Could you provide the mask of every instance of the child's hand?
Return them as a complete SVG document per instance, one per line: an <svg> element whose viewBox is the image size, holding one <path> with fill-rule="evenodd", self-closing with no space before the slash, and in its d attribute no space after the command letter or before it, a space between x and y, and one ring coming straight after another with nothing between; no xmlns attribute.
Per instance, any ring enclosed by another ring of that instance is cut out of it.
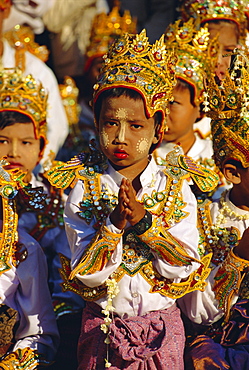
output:
<svg viewBox="0 0 249 370"><path fill-rule="evenodd" d="M127 214L129 211L129 209L127 209L127 202L129 202L129 201L126 195L125 186L123 183L124 178L121 183L120 189L118 195L118 203L117 205L111 214L110 217L112 224L118 228L118 229L122 230L125 228L127 221Z"/></svg>
<svg viewBox="0 0 249 370"><path fill-rule="evenodd" d="M244 259L249 260L249 228L247 228L244 232L240 241L238 245L236 246L234 250L235 254L239 256L239 257Z"/></svg>
<svg viewBox="0 0 249 370"><path fill-rule="evenodd" d="M130 181L127 179L122 179L122 180L118 196L118 204L111 214L110 217L112 223L119 229L124 229L128 220L132 226L138 222L143 218L145 214L145 210L143 206L138 202L136 200L135 196L135 192Z"/></svg>
<svg viewBox="0 0 249 370"><path fill-rule="evenodd" d="M132 226L136 224L138 222L143 218L145 214L145 210L142 204L137 201L136 198L136 194L131 182L127 179L123 179L121 185L123 188L126 195L126 199L125 203L126 207L126 215L127 221L129 221Z"/></svg>

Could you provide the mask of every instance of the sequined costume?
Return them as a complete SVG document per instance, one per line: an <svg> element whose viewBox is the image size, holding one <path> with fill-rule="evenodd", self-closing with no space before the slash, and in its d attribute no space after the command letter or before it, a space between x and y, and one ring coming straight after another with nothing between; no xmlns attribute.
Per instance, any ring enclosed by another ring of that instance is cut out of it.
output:
<svg viewBox="0 0 249 370"><path fill-rule="evenodd" d="M215 203L199 200L198 205L198 216L200 235L199 249L201 254L213 252L212 263L212 271L208 278L208 284L204 292L200 294L196 292L190 294L187 298L183 297L179 300L179 304L186 317L186 331L189 344L186 349L186 368L191 369L236 369L247 369L249 361L249 347L248 326L249 322L248 283L248 273L249 261L236 255L233 250L239 243L243 233L248 228L249 212L234 205L229 198L230 190L222 195ZM247 110L248 88L248 73L244 57L241 59L239 54L231 71L231 75L227 74L221 86L216 85L215 81L209 81L208 90L210 107L208 113L212 119L211 123L215 153L214 158L220 169L230 159L240 163L244 170L248 171L248 114Z"/></svg>

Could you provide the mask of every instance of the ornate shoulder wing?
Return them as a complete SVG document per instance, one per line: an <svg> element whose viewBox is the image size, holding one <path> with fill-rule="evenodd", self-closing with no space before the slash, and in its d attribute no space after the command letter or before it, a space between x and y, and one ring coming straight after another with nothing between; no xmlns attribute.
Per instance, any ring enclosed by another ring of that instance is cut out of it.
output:
<svg viewBox="0 0 249 370"><path fill-rule="evenodd" d="M66 163L57 161L53 162L52 168L46 171L44 175L48 180L52 186L59 188L65 189L69 187L69 186L73 187L74 180L87 176L87 173L102 173L106 167L106 160L104 156L96 147L94 141L91 141L89 145L89 152L83 152L75 156L70 160Z"/></svg>

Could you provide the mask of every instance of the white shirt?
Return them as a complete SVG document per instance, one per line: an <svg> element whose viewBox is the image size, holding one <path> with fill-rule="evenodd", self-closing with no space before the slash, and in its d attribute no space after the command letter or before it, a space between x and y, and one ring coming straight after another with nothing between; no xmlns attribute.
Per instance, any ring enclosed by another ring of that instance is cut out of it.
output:
<svg viewBox="0 0 249 370"><path fill-rule="evenodd" d="M138 315L143 315L151 311L165 309L170 307L174 304L175 300L162 295L158 293L148 293L151 287L139 273L132 276L125 274L118 284L120 292L113 300L115 311L119 316L124 317ZM76 214L79 210L79 204L82 199L84 192L83 181L78 181L75 187L71 192L68 198L65 209L65 219L66 229L70 246L72 251L72 268L76 267L80 261L81 257L89 243L97 231L93 228L94 220L89 226ZM185 180L182 187L183 200L187 203L184 208L184 212L188 212L188 216L172 226L168 230L184 247L187 253L191 256L200 259L197 252L198 236L198 232L196 226L196 200ZM162 172L163 167L157 165L152 158L150 162L139 178L142 186L137 195L137 199L142 200L144 193L151 195L153 190L160 191L165 189L167 181L166 175ZM75 275L86 285L92 287L102 284L118 267L122 260L122 253L123 243L121 238L111 258L103 269L93 274L85 275ZM193 263L188 266L171 266L156 255L153 263L157 270L160 274L177 282L187 277L198 267L198 263ZM109 165L107 169L101 177L101 188L104 184L113 194L118 194L121 181L123 177ZM107 228L113 233L120 234L121 230L117 229L110 221L109 216L106 221ZM105 297L96 301L101 307L105 308L107 302Z"/></svg>
<svg viewBox="0 0 249 370"><path fill-rule="evenodd" d="M191 157L195 160L197 161L201 159L212 158L213 152L212 141L208 139L201 139L196 133L195 136L196 140L190 149L186 154ZM172 150L172 147L176 145L176 144L170 142L165 142L164 140L156 151L156 156L160 156L164 160L168 152ZM182 154L184 154L183 151Z"/></svg>
<svg viewBox="0 0 249 370"><path fill-rule="evenodd" d="M10 270L8 270L0 275L0 304L4 304L14 309L18 312L18 317L19 325L15 335L16 344L14 345L13 352L19 348L29 347L32 349L37 349L39 353L43 353L49 361L53 359L58 345L59 340L56 322L51 300L50 294L47 283L47 266L45 256L38 243L30 236L19 228L19 242L25 245L28 252L27 258L19 264L17 268L12 266Z"/></svg>
<svg viewBox="0 0 249 370"><path fill-rule="evenodd" d="M48 93L47 122L47 135L48 143L46 147L42 161L42 163L46 160L51 149L56 155L58 151L63 144L68 134L68 123L64 107L61 99L57 81L51 69L43 62L38 58L28 52L25 52L26 63L25 61L26 68L23 75L33 74L32 75L36 80L41 82L43 86ZM7 41L4 41L4 49L2 58L3 68L15 68L15 50L9 45Z"/></svg>

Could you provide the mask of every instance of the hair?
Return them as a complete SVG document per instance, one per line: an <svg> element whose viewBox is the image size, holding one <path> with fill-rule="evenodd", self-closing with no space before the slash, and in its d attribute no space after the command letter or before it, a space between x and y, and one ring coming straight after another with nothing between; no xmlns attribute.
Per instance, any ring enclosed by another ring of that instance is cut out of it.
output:
<svg viewBox="0 0 249 370"><path fill-rule="evenodd" d="M11 126L17 123L23 123L21 124L30 123L34 124L33 120L28 116L22 113L15 111L1 111L0 114L0 130L2 130L6 127ZM45 142L44 138L40 138L40 148L41 152L43 150L45 146Z"/></svg>
<svg viewBox="0 0 249 370"><path fill-rule="evenodd" d="M196 105L194 101L195 97L195 91L194 86L187 82L187 81L180 79L182 78L177 78L177 83L175 87L175 88L180 90L187 89L189 90L190 96L190 100L191 104L195 107Z"/></svg>
<svg viewBox="0 0 249 370"><path fill-rule="evenodd" d="M114 88L103 91L99 96L93 107L95 115L95 118L97 122L99 121L100 113L103 101L106 99L111 98L117 98L121 96L123 96L127 97L136 101L139 100L144 101L143 98L140 93L132 89L121 87L117 87L119 88ZM155 120L155 128L159 125L161 125L162 119L162 114L159 110L158 112L156 112L154 116Z"/></svg>

